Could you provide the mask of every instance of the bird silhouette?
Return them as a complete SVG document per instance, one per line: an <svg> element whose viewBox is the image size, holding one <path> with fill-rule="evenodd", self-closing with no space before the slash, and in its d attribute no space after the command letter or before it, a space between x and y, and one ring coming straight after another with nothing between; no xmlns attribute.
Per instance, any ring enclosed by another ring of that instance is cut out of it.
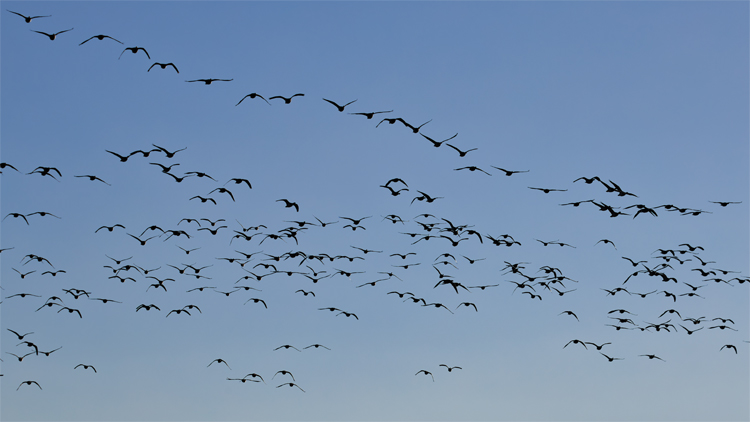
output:
<svg viewBox="0 0 750 422"><path fill-rule="evenodd" d="M49 37L50 40L53 41L56 39L57 35L73 30L75 28L71 28L69 29L50 34L45 32L32 30L32 32L35 32L46 36Z"/></svg>
<svg viewBox="0 0 750 422"><path fill-rule="evenodd" d="M488 175L489 176L491 176L491 174L485 171L478 167L474 166L466 166L468 167L463 167L454 169L454 171L464 170L467 169L472 172L477 171L479 171Z"/></svg>
<svg viewBox="0 0 750 422"><path fill-rule="evenodd" d="M298 93L293 95L292 96L287 98L282 96L274 96L269 98L269 100L274 99L283 99L285 104L290 104L293 98L299 96L304 96L304 94L302 93Z"/></svg>
<svg viewBox="0 0 750 422"><path fill-rule="evenodd" d="M454 138L458 135L458 133L442 141L436 141L433 139L427 136L422 133L419 134L422 136L426 139L431 142L434 147L439 147L444 143Z"/></svg>
<svg viewBox="0 0 750 422"><path fill-rule="evenodd" d="M249 98L253 99L257 97L263 99L269 106L271 105L269 101L267 100L262 96L256 93L251 93L246 95L234 106L238 106L244 99Z"/></svg>
<svg viewBox="0 0 750 422"><path fill-rule="evenodd" d="M87 178L91 181L99 181L106 184L106 185L111 186L111 184L96 176L92 175L78 175L73 177L80 177Z"/></svg>
<svg viewBox="0 0 750 422"><path fill-rule="evenodd" d="M571 311L564 311L557 315L560 315L565 314L573 316L577 319L576 320L580 321L576 314Z"/></svg>
<svg viewBox="0 0 750 422"><path fill-rule="evenodd" d="M724 349L725 348L734 350L736 354L738 353L737 350L736 346L729 344L725 344L727 345L723 345L720 349L720 351Z"/></svg>
<svg viewBox="0 0 750 422"><path fill-rule="evenodd" d="M539 190L547 194L551 192L563 192L568 190L566 189L558 189L546 188L528 187L529 189L538 190Z"/></svg>
<svg viewBox="0 0 750 422"><path fill-rule="evenodd" d="M320 344L313 344L309 346L303 348L303 350L306 349L313 347L317 349L317 348L321 347L327 349L327 350L331 350L331 349L327 347Z"/></svg>
<svg viewBox="0 0 750 422"><path fill-rule="evenodd" d="M96 38L97 39L101 41L107 38L111 39L121 44L123 44L122 42L110 36L101 34L100 35L96 35L89 38L79 44L79 46L84 44L89 41Z"/></svg>
<svg viewBox="0 0 750 422"><path fill-rule="evenodd" d="M21 386L25 384L28 385L34 384L38 386L41 391L42 389L42 388L38 383L37 381L29 380L28 381L24 381L20 383L18 389L17 387L17 392L19 388L20 389Z"/></svg>
<svg viewBox="0 0 750 422"><path fill-rule="evenodd" d="M355 115L360 115L365 116L368 120L373 118L374 114L389 113L393 111L394 110L389 110L391 111L386 111L368 112L364 112L350 113L348 114Z"/></svg>
<svg viewBox="0 0 750 422"><path fill-rule="evenodd" d="M56 312L59 313L63 311L63 310L67 310L69 314L70 313L76 312L78 314L79 318L82 318L82 314L81 314L80 310L67 307L62 307Z"/></svg>
<svg viewBox="0 0 750 422"><path fill-rule="evenodd" d="M18 213L8 213L3 219L4 221L7 217L11 216L15 218L21 218L25 221L28 226L29 224L28 220L24 214Z"/></svg>
<svg viewBox="0 0 750 422"><path fill-rule="evenodd" d="M565 344L566 345L562 348L566 348L569 344L580 344L585 348L587 349L586 345L584 344L587 344L581 341L582 340L574 339Z"/></svg>
<svg viewBox="0 0 750 422"><path fill-rule="evenodd" d="M136 54L139 50L144 52L150 60L150 56L146 49L142 47L134 46L136 47L128 47L123 50L118 58L118 61L124 53L124 52L129 50L130 51L134 54Z"/></svg>
<svg viewBox="0 0 750 422"><path fill-rule="evenodd" d="M276 375L280 374L284 375L287 375L291 376L294 381L296 381L293 375L290 371L284 370L280 370L276 372L272 378L273 379L274 379Z"/></svg>
<svg viewBox="0 0 750 422"><path fill-rule="evenodd" d="M226 361L220 358L216 359L215 359L209 363L210 364L206 366L209 367L214 363L221 363L225 364L231 371L231 368Z"/></svg>
<svg viewBox="0 0 750 422"><path fill-rule="evenodd" d="M276 387L277 388L279 388L283 386L296 387L302 391L303 392L305 392L305 390L304 390L296 384L291 382L289 383L284 383Z"/></svg>
<svg viewBox="0 0 750 422"><path fill-rule="evenodd" d="M419 375L420 373L424 373L426 375L430 375L434 383L434 377L432 373L428 371L423 369L423 370L418 371L415 375Z"/></svg>
<svg viewBox="0 0 750 422"><path fill-rule="evenodd" d="M472 151L478 150L478 148L473 148L463 151L458 148L455 146L449 143L446 143L446 147L447 146L453 149L458 153L460 157L465 157L466 155L467 154Z"/></svg>
<svg viewBox="0 0 750 422"><path fill-rule="evenodd" d="M22 335L15 331L11 329L6 329L11 332L17 336L19 340L23 340L25 336L30 335L35 333L33 332L29 332Z"/></svg>
<svg viewBox="0 0 750 422"><path fill-rule="evenodd" d="M174 151L170 151L165 148L159 146L154 144L152 144L152 146L165 153L166 158L172 158L176 155L175 154L181 151L183 151L187 149L187 147L182 148ZM168 171L164 171L165 174ZM175 164L173 165L177 165L179 164Z"/></svg>
<svg viewBox="0 0 750 422"><path fill-rule="evenodd" d="M661 360L664 361L663 359L655 355L651 354L642 354L638 356L644 356L649 358L650 360L655 359Z"/></svg>
<svg viewBox="0 0 750 422"><path fill-rule="evenodd" d="M600 354L606 358L610 362L612 362L616 360L623 360L623 358L617 358L609 357L609 356L605 354L600 352Z"/></svg>
<svg viewBox="0 0 750 422"><path fill-rule="evenodd" d="M0 169L4 169L7 167L8 167L18 172L20 172L17 168L10 164L5 162L0 162ZM1 171L0 174L2 173Z"/></svg>
<svg viewBox="0 0 750 422"><path fill-rule="evenodd" d="M7 9L6 10L8 11L23 18L25 18L24 19L26 23L30 23L34 19L46 17L51 17L51 15L37 16L27 16L17 12L11 11Z"/></svg>
<svg viewBox="0 0 750 422"><path fill-rule="evenodd" d="M607 239L601 239L595 243L595 245L600 243L609 244L611 244L617 251L617 249L615 245L611 240Z"/></svg>
<svg viewBox="0 0 750 422"><path fill-rule="evenodd" d="M490 166L505 173L506 176L512 176L513 174L530 172L528 171L530 170L521 171L513 170L509 170L501 168L494 166ZM549 193L547 191L548 189L532 188L530 189L536 189L545 191L545 193ZM556 190L554 189L549 189L551 191Z"/></svg>
<svg viewBox="0 0 750 422"><path fill-rule="evenodd" d="M296 202L292 202L286 199L280 199L275 201L276 202L283 202L285 203L285 207L288 208L294 207L297 212L299 212L299 206Z"/></svg>
<svg viewBox="0 0 750 422"><path fill-rule="evenodd" d="M211 82L222 81L231 81L234 79L222 79L210 78L206 78L206 79L186 80L186 82L202 82L206 85L209 85L213 83Z"/></svg>
<svg viewBox="0 0 750 422"><path fill-rule="evenodd" d="M77 369L78 367L82 367L85 369L83 370L91 368L96 374L97 372L97 371L95 367L91 365L81 364L79 364L75 366L74 369Z"/></svg>
<svg viewBox="0 0 750 422"><path fill-rule="evenodd" d="M333 101L323 98L323 100L329 103L338 109L339 112L343 112L345 108L346 107L351 104L357 101L356 99L347 103L343 105L340 105L336 103Z"/></svg>
<svg viewBox="0 0 750 422"><path fill-rule="evenodd" d="M154 66L158 66L163 70L170 66L179 74L180 73L176 66L172 63L163 63L155 62L148 68L147 72L151 72L150 71Z"/></svg>
<svg viewBox="0 0 750 422"><path fill-rule="evenodd" d="M412 130L413 133L419 133L419 131L423 126L432 121L432 119L418 126L414 126L410 124L403 120L402 118L397 119L407 127ZM452 137L448 139L452 139L454 137ZM453 136L455 137L457 134Z"/></svg>

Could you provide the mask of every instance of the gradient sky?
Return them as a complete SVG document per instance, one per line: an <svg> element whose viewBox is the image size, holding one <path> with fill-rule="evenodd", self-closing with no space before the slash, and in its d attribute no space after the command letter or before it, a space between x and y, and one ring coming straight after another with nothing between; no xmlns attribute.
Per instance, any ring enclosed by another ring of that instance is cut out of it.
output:
<svg viewBox="0 0 750 422"><path fill-rule="evenodd" d="M750 419L750 275L749 96L749 7L741 2L3 2L0 17L0 161L20 170L1 169L1 257L1 420L745 420ZM240 265L216 258L243 258L239 252L256 253L245 266L274 262L280 271L364 272L312 281L301 274L275 274L254 281ZM506 263L520 263L527 276L542 277L541 266L557 267L565 276L563 297L541 285L514 289L524 276L507 272ZM680 253L663 272L677 282L642 273L623 282L636 270L623 256L655 267L664 261L657 249L686 250L685 243L704 249ZM478 231L455 247L441 237L422 241L402 233L441 235L447 221ZM166 291L148 287L155 281L134 270L119 272L137 281L114 280L110 256L152 271L148 275L166 279ZM292 251L363 257L353 261L263 261ZM185 230L191 238L159 236L142 246L133 238L153 224L167 230ZM316 217L333 225L308 227L294 239L262 239L300 221L317 223ZM704 211L695 216L660 208L633 218L635 204L668 205ZM150 163L175 164L172 173L203 172L217 180L192 176L179 183ZM609 194L601 183L573 182L583 176L612 181L638 197ZM111 154L153 149L154 144L179 153L168 159L163 152L132 156L124 164ZM181 219L225 219L215 236ZM613 218L589 202L576 207L559 205L592 199L630 214ZM24 339L53 354L15 358L32 350L7 329L30 334ZM394 197L381 186L394 177L405 180L410 190ZM468 291L443 285L433 266L464 286L499 285ZM451 310L405 302L390 291L408 292ZM62 292L71 287L123 303L104 303ZM53 295L83 317L42 306ZM448 143L470 152L463 157L445 144L436 149L423 135L441 141L455 135ZM241 99L252 92L268 98L303 93L286 105L282 100ZM202 285L228 292L240 285L258 289L222 295L213 290L186 292ZM206 266L200 280L169 267ZM494 246L488 238L508 234L521 245ZM376 125L385 117L423 126L416 135L401 123ZM235 231L262 224L257 236L246 242ZM31 172L39 166L59 168L57 180ZM600 352L621 360L610 362L593 347L570 343L573 339L605 345ZM628 309L632 324L611 319L613 309ZM42 275L53 267L24 257L37 254L65 273ZM189 316L166 313L190 304L201 307ZM257 372L266 383L227 381ZM366 217L360 230L345 229L346 219ZM326 306L357 314L358 319L318 309ZM619 286L648 296L605 293ZM279 370L291 371L299 388L276 387L292 379ZM394 111L369 120L354 112ZM232 178L247 178L253 187L224 184ZM734 271L703 277L695 268ZM340 113L322 98L342 104L357 100ZM52 33L72 28L53 41L33 31ZM209 84L184 82L202 78L233 79ZM635 328L670 322L670 331ZM162 311L135 311L139 304L156 304ZM27 15L52 15L29 22L7 10ZM576 247L545 246L536 240L565 242ZM299 203L299 212L283 206L282 197ZM174 64L180 70L151 68L155 62ZM197 195L213 197L217 205L189 199ZM507 177L494 167L528 172ZM426 204L417 190L442 199ZM417 222L440 224L427 234ZM399 215L405 223L390 224L386 215ZM75 177L94 174L110 184ZM123 48L139 46L149 52L133 54ZM567 189L547 194L529 187ZM492 175L460 169L474 165ZM405 261L390 254L414 252ZM124 224L110 233L96 228ZM111 38L81 42L100 33ZM741 202L723 207L710 201ZM698 325L681 319L704 317ZM233 193L212 192L223 185ZM439 364L462 367L449 372ZM352 246L383 252L363 253Z"/></svg>

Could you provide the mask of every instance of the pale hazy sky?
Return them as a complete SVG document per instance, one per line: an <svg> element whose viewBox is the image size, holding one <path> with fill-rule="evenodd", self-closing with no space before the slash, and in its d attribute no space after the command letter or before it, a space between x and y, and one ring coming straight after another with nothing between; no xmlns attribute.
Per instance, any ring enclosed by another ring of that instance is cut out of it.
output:
<svg viewBox="0 0 750 422"><path fill-rule="evenodd" d="M749 7L741 2L3 2L0 23L0 162L7 163L0 176L2 315L1 420L747 420L750 416L749 173ZM303 221L318 224L317 218L331 225L305 226L294 239L268 237ZM270 258L296 252L358 258L331 260ZM543 287L546 265L566 277L556 291ZM182 219L223 219L216 235ZM154 149L154 144L176 153L171 159L160 150L121 161L114 155ZM638 197L608 192L602 183L574 179L596 176ZM410 189L394 197L382 186L397 177ZM612 217L592 203L559 205L590 199L630 215ZM448 308L426 307L389 293L395 290ZM172 164L175 177L198 171L180 183L150 163ZM32 351L10 329L49 354L16 358ZM191 238L162 235L148 227L185 231ZM116 274L134 279L118 282L112 269L128 264L141 267ZM449 222L481 234L443 232ZM33 171L40 166L57 168L56 180ZM265 382L227 381L256 372ZM673 250L678 260L665 261L658 249ZM656 210L634 218L637 203ZM363 229L351 230L345 217L360 219ZM83 289L91 295L76 298L62 289ZM185 82L205 78L231 79L210 84ZM460 286L441 285L438 270ZM323 98L342 104L357 100L340 112ZM505 234L519 243L492 245ZM258 263L275 264L280 273L271 274ZM383 119L401 118L419 131ZM349 113L390 111L371 118ZM298 203L299 211L285 207L282 198ZM289 104L269 97L296 95ZM161 308L135 312L141 303ZM528 172L506 176L498 168ZM9 11L36 17L30 23ZM247 178L253 188L229 181ZM62 305L43 306L54 295ZM505 267L520 262L520 275ZM190 315L168 312L189 306ZM27 262L30 254L50 261ZM330 306L357 316L323 310ZM546 193L528 187L566 190ZM645 262L634 267L622 257ZM246 279L248 269L263 279Z"/></svg>

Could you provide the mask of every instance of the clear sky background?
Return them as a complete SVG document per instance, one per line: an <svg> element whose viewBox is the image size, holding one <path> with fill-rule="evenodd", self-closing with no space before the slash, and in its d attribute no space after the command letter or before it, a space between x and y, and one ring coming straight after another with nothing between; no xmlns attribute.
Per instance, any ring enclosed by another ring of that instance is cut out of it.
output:
<svg viewBox="0 0 750 422"><path fill-rule="evenodd" d="M749 9L743 2L3 2L0 17L1 162L9 164L0 174L2 315L1 419L13 420L747 420L750 416L749 173ZM520 263L524 275L541 278L546 265L564 274L564 296L537 283L516 289L525 277L507 271L506 263ZM111 279L115 262L107 256L135 265L164 280L167 291L148 287L156 281L135 270L118 272L136 281ZM440 237L413 243L424 235L446 235L447 220L479 232L456 245ZM266 260L294 251L365 258L352 260ZM191 238L162 235L141 246L134 238L151 226L187 232ZM241 277L270 274L257 263L274 263L279 271L320 272L330 276L315 283L302 274L273 274L258 280ZM665 263L657 248L680 251L661 272L675 281L633 272ZM293 239L265 238L301 221L317 223L316 217L333 225L307 226ZM705 211L691 216L661 207L633 218L635 204L674 206ZM113 154L152 149L154 144L179 153L169 158L159 151L120 162ZM638 197L609 194L600 182L573 181L582 176L612 181ZM171 173L203 172L214 178L190 176L179 183L150 163L175 164ZM183 219L225 219L216 236ZM24 339L53 354L15 358L32 351L7 329L30 334ZM498 285L481 290L434 286L441 280L433 266L465 287ZM409 190L395 197L381 186L394 177L405 180ZM630 215L614 217L587 201L578 207L559 205L591 199ZM408 292L446 309L405 302L390 291ZM103 303L63 292L71 287L123 303ZM80 317L44 303L54 295L81 313ZM462 157L445 143L437 149L421 134L440 142L456 134L448 143L460 149L478 148ZM59 168L57 180L31 172L39 166ZM201 279L175 270L188 264L203 267ZM416 134L399 122L377 124L386 116L424 127ZM303 93L287 104L278 99L242 98L252 92L268 98ZM53 267L24 257L29 254L43 257L64 274L42 274ZM249 242L234 235L256 225L264 225ZM508 234L519 244L495 246L489 238ZM252 373L260 374L266 383L227 381ZM613 309L626 309L633 323L613 320ZM367 217L356 231L344 227L346 219ZM318 310L327 306L354 313L359 318ZM570 341L609 343L599 351ZM341 113L322 98L343 104L357 99ZM202 78L233 79L209 84L184 82ZM135 311L139 304L156 304L162 311ZM173 63L180 70L151 68L154 62ZM52 15L29 22L7 10L27 15ZM253 186L225 184L232 178L247 178ZM193 303L192 315L167 313ZM283 198L299 203L299 213L277 201ZM348 113L390 111L370 119ZM52 33L72 28L52 41L36 31ZM576 247L544 246L540 241L560 241ZM420 191L442 199L416 202ZM214 198L216 205L189 199L197 195ZM257 253L242 267L239 252ZM528 172L506 176L494 167ZM76 176L95 174L110 185ZM567 189L547 194L529 187ZM645 326L672 323L667 332ZM428 234L419 223L439 223ZM647 262L634 268L623 257ZM87 41L98 33L116 38ZM474 165L487 173L456 169ZM397 214L404 224L383 220ZM710 201L742 202L723 207ZM238 286L254 287L224 296ZM135 55L123 48L145 47Z"/></svg>

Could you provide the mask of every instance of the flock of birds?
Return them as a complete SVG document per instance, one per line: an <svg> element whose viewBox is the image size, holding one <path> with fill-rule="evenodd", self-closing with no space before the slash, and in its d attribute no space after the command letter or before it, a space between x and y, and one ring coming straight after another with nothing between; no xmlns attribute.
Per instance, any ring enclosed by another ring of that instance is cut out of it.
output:
<svg viewBox="0 0 750 422"><path fill-rule="evenodd" d="M611 239L600 239L591 245L575 245L557 240L515 238L512 234L498 234L427 212L412 217L393 214L382 216L341 216L319 219L293 198L279 198L272 204L283 218L282 223L271 221L244 224L228 215L217 219L197 217L139 228L125 221L90 227L92 235L108 237L132 250L132 256L110 257L105 250L99 260L103 278L143 290L143 304L97 296L92 289L62 288L43 282L48 277L66 278L65 263L10 246L1 248L3 260L19 277L15 280L3 280L9 291L2 301L27 301L30 312L43 312L75 319L96 317L96 311L87 301L131 307L134 314L162 313L165 318L190 317L213 311L200 302L198 294L243 295L242 304L268 308L277 305L261 295L262 289L244 283L288 277L298 283L288 292L316 302L312 309L355 322L366 316L342 305L323 307L313 290L302 289L301 282L315 287L339 276L359 280L352 288L365 289L406 279L408 269L419 266L434 268L433 279L424 286L409 285L414 292L386 289L381 296L425 309L433 308L448 314L482 311L476 300L457 299L451 304L428 300L425 296L438 289L457 295L499 289L532 301L575 294L587 282L568 277L562 268L525 262L508 262L485 256L467 256L465 244L473 244L473 248L528 247L528 242L538 242L542 247L579 248L607 247L617 254L617 247ZM750 283L750 278L734 269L719 268L702 246L683 243L635 257L622 256L621 282L600 288L603 296L638 298L662 296L653 312L639 317L626 309L614 309L602 316L602 322L614 331L667 332L694 335L702 330L736 331L733 320L725 315L684 315L676 308L679 301L707 299L714 289ZM154 168L153 177L163 177L186 185L199 178L213 185L203 190L197 186L185 203L197 202L211 206L249 196L256 182L241 174L218 179L203 171L178 172L179 159L189 153L186 147L168 148L153 144L134 151L114 148L101 151L113 164L138 162ZM583 176L570 182L591 185L591 195L606 198L555 202L555 206L591 208L612 217L659 217L662 211L684 216L707 214L742 203L738 201L706 201L712 211L672 204L612 206L608 198L639 198L610 179ZM379 231L396 226L402 250L377 250L346 244L344 253L315 251L305 240L311 233L338 228L355 232L374 228L377 222ZM64 345L41 349L46 340L34 338L33 327L24 327L23 318L6 318L4 331L14 336L15 349L5 346L4 355L25 365L41 356L49 357ZM422 133L429 121L416 125L389 116L394 110L348 112L369 120L382 118L375 126L399 124L437 149L444 145L464 158L478 149L455 145L456 134L439 141ZM372 188L382 190L384 199L410 194L410 203L430 204L445 198L412 187L396 176ZM200 257L202 264L167 261L151 266L132 260L147 245L151 256L158 256L154 248L178 247L185 257ZM469 284L458 273L464 265L497 265L502 279L485 284ZM1 173L15 172L30 177L48 178L60 182L68 178L68 169L49 166L24 169L3 161ZM14 210L3 216L2 223L33 227L39 218L53 218L64 224L65 216L45 211L23 212ZM610 363L631 357L617 355L615 341L601 343L572 339L559 348L578 347L595 351ZM519 178L530 171L491 166L494 170L467 165L452 170ZM235 106L248 99L288 105L306 94L264 96L254 92L241 97ZM171 309L164 307L154 292L192 298L198 303ZM291 371L282 368L266 378L284 381L275 387L294 387L304 393ZM221 237L231 252L219 254L203 249L202 236ZM82 173L72 173L75 178L116 188L107 176ZM286 343L273 350L333 351L327 346L317 343L300 348ZM427 258L420 248L433 239L448 251ZM266 379L253 371L241 377L225 377L230 381L266 384ZM44 381L26 379L18 369L17 390L34 386L41 390ZM373 272L364 264L374 256L385 256L389 266ZM359 100L337 102L323 97L321 101L342 113ZM74 27L56 32L33 31L55 41L63 34L72 38ZM144 70L156 69L180 72L174 63L156 61ZM567 187L526 187L545 194L563 195ZM207 357L207 367L232 369L226 359ZM87 36L78 46L94 40L125 44L110 35ZM124 47L119 58L127 52L152 57L143 46ZM647 350L633 358L664 361L669 359ZM716 352L738 352L739 344L716 344ZM234 79L201 78L185 80L209 85ZM558 316L579 322L577 311L562 308ZM219 265L224 273L237 272L236 281L214 276ZM98 370L89 362L73 365L70 370ZM464 368L443 363L437 366L448 374ZM49 16L29 16L10 10L28 23ZM677 276L677 267L688 266L693 277ZM420 369L413 374L435 380L432 370ZM276 254L269 252L290 247L294 249ZM162 245L152 246L157 238Z"/></svg>

